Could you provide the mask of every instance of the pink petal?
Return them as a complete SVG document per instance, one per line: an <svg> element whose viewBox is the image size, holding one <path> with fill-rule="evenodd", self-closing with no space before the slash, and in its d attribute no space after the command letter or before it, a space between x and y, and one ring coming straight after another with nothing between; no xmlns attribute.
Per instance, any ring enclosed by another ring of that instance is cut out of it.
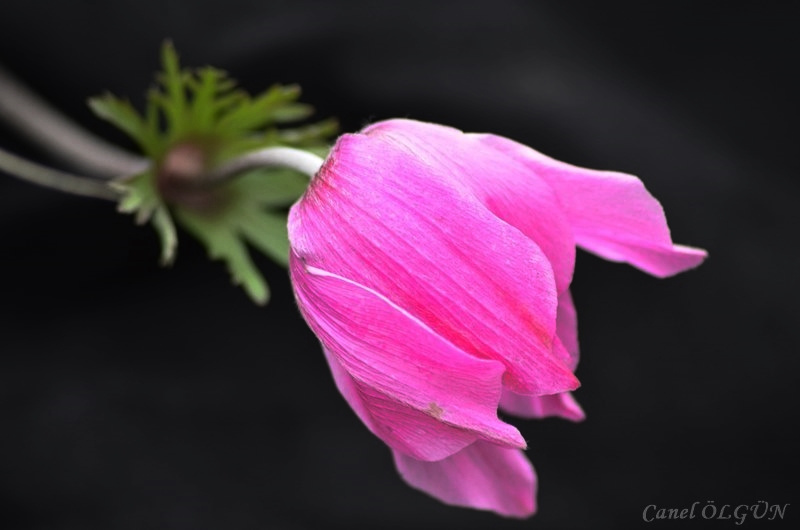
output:
<svg viewBox="0 0 800 530"><path fill-rule="evenodd" d="M577 366L579 359L579 348L577 324L577 312L570 291L566 290L559 296L557 312L557 336L567 351L569 356L568 367L574 371Z"/></svg>
<svg viewBox="0 0 800 530"><path fill-rule="evenodd" d="M558 293L564 291L571 281L575 257L575 246L569 221L563 211L555 194L549 185L519 161L483 144L480 138L446 126L410 120L395 119L378 123L365 129L364 134L380 135L402 143L417 153L429 153L431 157L443 159L458 177L459 181L468 186L475 195L489 210L536 242L552 265Z"/></svg>
<svg viewBox="0 0 800 530"><path fill-rule="evenodd" d="M552 159L532 149L505 138L492 135L481 135L482 142L521 161L548 183L555 192L571 223L576 243L580 246L609 260L629 263L644 271L659 277L669 276L699 265L707 255L704 250L673 244L662 207L635 176L616 172L585 169Z"/></svg>
<svg viewBox="0 0 800 530"><path fill-rule="evenodd" d="M499 420L496 412L501 392L503 365L496 361L478 359L459 350L415 318L378 293L345 278L311 267L304 268L296 256L290 255L290 270L299 306L311 327L327 351L334 376L342 393L367 426L390 447L423 460L437 460L450 455L478 439L485 439L516 447L525 447L525 442L515 428Z"/></svg>
<svg viewBox="0 0 800 530"><path fill-rule="evenodd" d="M492 511L505 516L523 518L535 514L537 479L533 468L521 450L506 448L480 441L443 460L432 462L423 462L399 453L394 452L395 464L400 474L409 485L423 491L447 504Z"/></svg>
<svg viewBox="0 0 800 530"><path fill-rule="evenodd" d="M553 350L556 322L557 295L551 265L536 243L489 211L459 179L459 173L442 150L422 151L383 135L343 135L302 198L290 211L289 234L292 250L304 263L350 280L384 296L459 349L476 357L501 361L506 369L503 382L518 392L548 394L574 389L580 383ZM482 165L479 155L474 164Z"/></svg>
<svg viewBox="0 0 800 530"><path fill-rule="evenodd" d="M519 394L504 388L499 407L506 413L529 419L557 416L574 421L580 421L585 419L585 414L580 406L569 392L540 396ZM560 295L557 316L557 339L554 343L554 352L563 357L570 368L574 370L577 366L579 355L577 332L577 315L570 291L566 290Z"/></svg>
<svg viewBox="0 0 800 530"><path fill-rule="evenodd" d="M585 417L585 413L569 391L553 395L537 396L522 395L506 389L503 393L499 407L506 413L528 419L536 419L555 416L574 421L582 421Z"/></svg>

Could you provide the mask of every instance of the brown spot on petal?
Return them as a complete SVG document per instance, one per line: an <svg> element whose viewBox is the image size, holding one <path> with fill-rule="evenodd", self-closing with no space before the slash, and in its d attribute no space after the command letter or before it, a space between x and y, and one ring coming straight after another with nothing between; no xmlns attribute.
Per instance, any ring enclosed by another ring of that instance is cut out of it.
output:
<svg viewBox="0 0 800 530"><path fill-rule="evenodd" d="M444 413L444 409L438 406L435 402L430 402L428 408L427 413L437 419L441 419Z"/></svg>

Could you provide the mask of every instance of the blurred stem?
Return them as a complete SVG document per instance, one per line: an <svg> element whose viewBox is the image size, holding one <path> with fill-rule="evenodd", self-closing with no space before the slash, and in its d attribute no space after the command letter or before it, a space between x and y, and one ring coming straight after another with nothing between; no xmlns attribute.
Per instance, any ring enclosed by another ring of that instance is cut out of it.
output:
<svg viewBox="0 0 800 530"><path fill-rule="evenodd" d="M119 197L118 193L108 185L106 181L73 175L68 173L48 168L21 158L0 148L0 170L22 180L60 191L78 195L116 201Z"/></svg>
<svg viewBox="0 0 800 530"><path fill-rule="evenodd" d="M286 147L270 147L239 156L222 164L204 175L198 184L205 185L226 182L247 171L260 168L286 168L295 170L306 175L311 178L318 172L323 163L322 158L310 152L298 149Z"/></svg>
<svg viewBox="0 0 800 530"><path fill-rule="evenodd" d="M8 123L19 132L49 151L60 160L72 166L78 171L107 178L114 178L141 172L148 164L146 159L136 156L97 137L77 125L29 90L0 66L0 120Z"/></svg>
<svg viewBox="0 0 800 530"><path fill-rule="evenodd" d="M311 177L315 175L323 163L323 159L313 153L288 147L272 147L242 155L227 162L209 172L200 175L185 184L195 188L209 187L231 181L247 171L260 168L285 168L292 169ZM120 195L104 181L75 175L52 169L24 159L0 148L0 170L22 180L67 193L117 201Z"/></svg>
<svg viewBox="0 0 800 530"><path fill-rule="evenodd" d="M147 168L149 161L110 144L81 128L26 88L0 66L0 119L15 127L18 131L50 151L58 158L84 172L106 178L114 178L140 173ZM293 169L313 178L323 163L323 159L310 152L287 147L270 147L237 157L200 176L190 185L200 187L211 186L229 181L249 170L266 167L277 167ZM24 159L0 148L0 169L20 179L63 192L92 197L114 200L119 199L119 194L104 182L52 169Z"/></svg>

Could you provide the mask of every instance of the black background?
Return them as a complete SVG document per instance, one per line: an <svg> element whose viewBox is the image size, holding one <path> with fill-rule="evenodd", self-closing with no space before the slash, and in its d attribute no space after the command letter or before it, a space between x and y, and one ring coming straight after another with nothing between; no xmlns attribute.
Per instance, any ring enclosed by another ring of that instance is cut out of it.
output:
<svg viewBox="0 0 800 530"><path fill-rule="evenodd" d="M225 68L252 92L276 82L298 82L321 116L338 116L346 132L378 119L403 116L509 136L571 163L638 174L664 206L676 242L707 248L711 258L698 269L665 281L579 252L574 288L580 321L582 388L575 393L589 417L579 425L556 419L518 422L540 479L539 514L523 522L441 505L401 483L387 449L361 425L335 390L318 346L295 308L285 271L263 259L258 262L274 290L271 305L259 309L229 283L226 271L187 236L181 238L178 262L170 269L159 268L157 239L150 227L137 227L108 203L58 194L4 177L0 183L0 529L57 529L556 528L732 526L700 520L643 524L643 507L769 503L788 504L787 521L798 520L796 393L798 378L798 162L797 107L797 3L653 2L406 1L402 2L89 0L68 2L5 1L0 8L0 62L75 120L97 133L128 145L122 135L90 115L84 99L106 90L140 101L156 67L161 40L173 38L185 64ZM0 145L45 163L56 162L0 123Z"/></svg>

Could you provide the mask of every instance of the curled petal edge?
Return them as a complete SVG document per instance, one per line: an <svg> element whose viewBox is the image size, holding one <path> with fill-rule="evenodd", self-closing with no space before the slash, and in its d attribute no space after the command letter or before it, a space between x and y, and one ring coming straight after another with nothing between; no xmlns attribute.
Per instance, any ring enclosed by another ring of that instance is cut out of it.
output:
<svg viewBox="0 0 800 530"><path fill-rule="evenodd" d="M547 182L555 192L563 209L569 218L577 245L610 261L625 262L657 277L667 277L698 266L708 256L705 250L673 243L662 206L637 177L624 173L583 168L553 159L533 149L506 138L489 134L476 135L481 142L523 162L532 171Z"/></svg>
<svg viewBox="0 0 800 530"><path fill-rule="evenodd" d="M516 428L497 418L497 408L501 397L503 366L500 362L475 358L456 348L415 318L380 294L347 279L313 267L305 267L295 255L290 256L290 269L299 306L308 323L322 343L340 390L367 427L392 448L421 460L438 460L449 456L480 439L511 447L525 447L526 443Z"/></svg>
<svg viewBox="0 0 800 530"><path fill-rule="evenodd" d="M461 451L443 460L425 463L394 451L394 460L399 473L409 485L426 493L447 504L475 509L490 510L507 517L526 518L534 514L537 508L536 503L537 478L534 469L522 451L495 445L487 442L478 441Z"/></svg>

